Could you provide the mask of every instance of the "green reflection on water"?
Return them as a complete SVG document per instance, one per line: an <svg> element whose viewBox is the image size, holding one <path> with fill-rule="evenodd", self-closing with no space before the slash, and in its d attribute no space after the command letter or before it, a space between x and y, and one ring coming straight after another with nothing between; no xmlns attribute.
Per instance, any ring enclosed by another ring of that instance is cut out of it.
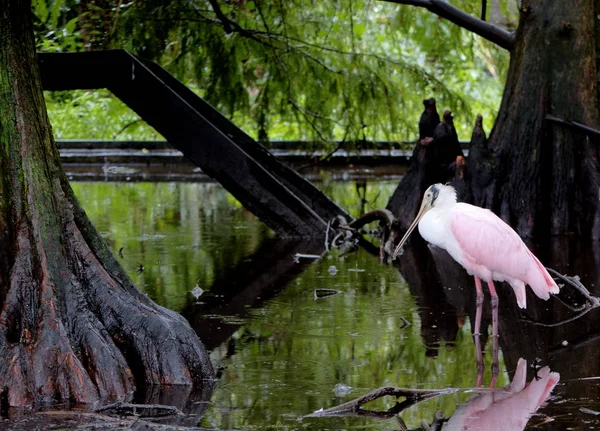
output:
<svg viewBox="0 0 600 431"><path fill-rule="evenodd" d="M269 229L248 212L217 184L206 183L72 183L73 188L89 217L117 256L121 248L123 257L118 259L139 288L143 290L155 301L178 312L186 305L190 290L197 284L203 288L212 284L216 274L231 267L254 251L266 237L273 236ZM144 271L139 273L138 264L143 265Z"/></svg>
<svg viewBox="0 0 600 431"><path fill-rule="evenodd" d="M366 419L346 418L297 421L303 416L321 408L327 408L361 395L376 387L391 386L424 388L469 387L474 385L476 372L474 348L468 324L460 329L455 344L439 346L438 357L427 357L422 337L420 312L413 297L397 269L379 264L376 258L363 250L345 255L335 250L309 266L278 295L252 309L249 315L235 321L240 326L228 342L214 349L211 354L216 368L221 370L211 405L201 422L201 426L225 429L396 429L394 420L379 422ZM121 262L137 285L158 303L181 312L194 301L189 291L197 284L209 294L216 277L234 271L235 265L250 257L273 234L217 184L198 183L74 183L73 187L92 221L103 235L116 255L123 247ZM354 215L384 206L395 187L395 182L368 183L365 189L353 182L329 182L320 185L325 192ZM409 426L417 427L422 419L430 423L439 408L449 416L466 395L456 395L434 399L405 411L402 416ZM315 299L313 293L315 288L339 289L343 294ZM339 383L353 388L347 395L336 395L333 390ZM374 403L373 408L390 408L393 400ZM503 372L498 385L508 382ZM404 329L402 316L412 324ZM138 274L138 264L144 265L144 271ZM338 273L329 272L334 265ZM489 379L489 363L485 375Z"/></svg>

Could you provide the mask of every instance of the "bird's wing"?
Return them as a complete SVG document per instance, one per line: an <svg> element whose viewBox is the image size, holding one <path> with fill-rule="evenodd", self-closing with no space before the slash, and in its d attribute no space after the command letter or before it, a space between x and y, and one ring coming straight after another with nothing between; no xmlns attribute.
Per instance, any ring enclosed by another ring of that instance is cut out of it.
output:
<svg viewBox="0 0 600 431"><path fill-rule="evenodd" d="M501 279L505 280L516 279L522 280L526 274L530 263L529 253L525 244L514 230L491 211L470 205L460 203L455 206L451 218L451 230L462 252L466 259L465 266L469 263L484 267L494 274L494 279Z"/></svg>

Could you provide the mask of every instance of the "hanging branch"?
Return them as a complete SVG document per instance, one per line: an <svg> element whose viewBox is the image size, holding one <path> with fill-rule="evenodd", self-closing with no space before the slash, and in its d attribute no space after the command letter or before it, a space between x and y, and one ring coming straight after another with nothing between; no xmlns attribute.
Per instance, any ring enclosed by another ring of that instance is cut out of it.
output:
<svg viewBox="0 0 600 431"><path fill-rule="evenodd" d="M226 17L220 8L219 4L218 4L217 0L208 0L211 5L217 17L221 22L223 26L224 31L229 35L232 31L231 21Z"/></svg>
<svg viewBox="0 0 600 431"><path fill-rule="evenodd" d="M550 115L546 115L545 120L551 122L558 124L568 127L592 136L599 137L600 135L600 130L591 127L572 120L566 120Z"/></svg>
<svg viewBox="0 0 600 431"><path fill-rule="evenodd" d="M335 407L327 409L322 409L306 416L307 417L353 416L364 416L384 419L392 417L412 406L426 400L443 395L455 393L459 389L452 388L436 390L428 390L412 389L392 387L383 387L374 390L365 395ZM385 396L393 396L397 398L404 398L403 402L397 402L395 406L385 411L373 411L360 409L363 405Z"/></svg>
<svg viewBox="0 0 600 431"><path fill-rule="evenodd" d="M426 8L431 12L454 23L455 24L480 36L507 50L512 50L514 43L514 34L492 24L472 16L444 1L440 0L382 0L393 3Z"/></svg>
<svg viewBox="0 0 600 431"><path fill-rule="evenodd" d="M144 121L140 118L137 119L132 121L128 123L119 130L112 138L114 140L122 133L130 127L142 122Z"/></svg>
<svg viewBox="0 0 600 431"><path fill-rule="evenodd" d="M554 323L545 323L534 321L530 319L522 319L522 321L536 325L546 327L556 327L573 321L578 319L589 312L599 307L600 307L600 298L593 296L583 284L582 284L577 276L573 277L563 275L551 268L546 268L551 275L563 282L572 287L580 293L586 298L587 302L583 305L579 307L572 307L566 304L569 308L578 313L571 317Z"/></svg>
<svg viewBox="0 0 600 431"><path fill-rule="evenodd" d="M349 127L346 127L345 133L343 138L338 144L336 148L329 153L315 161L297 168L296 171L299 173L308 168L316 166L328 160L338 151L345 145L348 132L349 132ZM315 125L308 120L305 115L305 118L311 125L319 135L322 139L322 135L320 132L315 126Z"/></svg>

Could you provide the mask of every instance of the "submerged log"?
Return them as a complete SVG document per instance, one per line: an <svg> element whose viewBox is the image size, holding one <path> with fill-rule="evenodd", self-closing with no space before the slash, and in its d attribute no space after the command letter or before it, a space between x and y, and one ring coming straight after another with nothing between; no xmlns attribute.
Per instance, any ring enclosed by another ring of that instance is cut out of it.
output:
<svg viewBox="0 0 600 431"><path fill-rule="evenodd" d="M201 385L213 376L213 369L206 350L194 332L181 316L156 304L138 291L111 253L77 201L61 166L45 108L35 50L30 2L0 1L0 181L0 396L2 408L57 402L96 403L130 398L134 391L159 385Z"/></svg>

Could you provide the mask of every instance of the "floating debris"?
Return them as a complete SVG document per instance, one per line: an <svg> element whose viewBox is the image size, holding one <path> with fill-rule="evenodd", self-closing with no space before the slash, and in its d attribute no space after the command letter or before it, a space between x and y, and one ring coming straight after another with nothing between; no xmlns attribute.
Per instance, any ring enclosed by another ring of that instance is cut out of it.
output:
<svg viewBox="0 0 600 431"><path fill-rule="evenodd" d="M197 300L204 292L205 291L196 284L196 286L190 292Z"/></svg>
<svg viewBox="0 0 600 431"><path fill-rule="evenodd" d="M321 255L310 254L296 253L293 257L295 263L297 263L301 260L299 259L317 259L321 258Z"/></svg>
<svg viewBox="0 0 600 431"><path fill-rule="evenodd" d="M342 291L333 289L322 288L318 288L314 290L314 299L330 296L339 294L343 293Z"/></svg>
<svg viewBox="0 0 600 431"><path fill-rule="evenodd" d="M404 317L400 317L401 321L402 319L403 324L400 329L404 329L408 327L409 325L410 327L410 322L405 318Z"/></svg>
<svg viewBox="0 0 600 431"><path fill-rule="evenodd" d="M600 412L598 411L593 410L583 407L579 409L579 410L584 413L594 415L600 415Z"/></svg>
<svg viewBox="0 0 600 431"><path fill-rule="evenodd" d="M338 272L338 268L333 265L331 265L327 270L330 275L336 275Z"/></svg>
<svg viewBox="0 0 600 431"><path fill-rule="evenodd" d="M138 263L137 266L137 273L138 275L142 273L145 269L144 265L140 263Z"/></svg>
<svg viewBox="0 0 600 431"><path fill-rule="evenodd" d="M143 241L160 239L165 238L166 235L162 234L144 234L137 238L138 241Z"/></svg>
<svg viewBox="0 0 600 431"><path fill-rule="evenodd" d="M123 256L123 252L122 254L124 247L121 247L118 252L118 253L120 257L120 258L124 258Z"/></svg>
<svg viewBox="0 0 600 431"><path fill-rule="evenodd" d="M337 396L343 396L348 394L352 392L353 388L347 385L340 383L339 383L334 386L333 391L336 395Z"/></svg>
<svg viewBox="0 0 600 431"><path fill-rule="evenodd" d="M126 167L120 166L111 166L103 165L103 170L105 174L132 174L137 172L137 170L133 168Z"/></svg>
<svg viewBox="0 0 600 431"><path fill-rule="evenodd" d="M352 268L347 270L349 271L347 272L356 272L361 273L366 271L364 269Z"/></svg>

